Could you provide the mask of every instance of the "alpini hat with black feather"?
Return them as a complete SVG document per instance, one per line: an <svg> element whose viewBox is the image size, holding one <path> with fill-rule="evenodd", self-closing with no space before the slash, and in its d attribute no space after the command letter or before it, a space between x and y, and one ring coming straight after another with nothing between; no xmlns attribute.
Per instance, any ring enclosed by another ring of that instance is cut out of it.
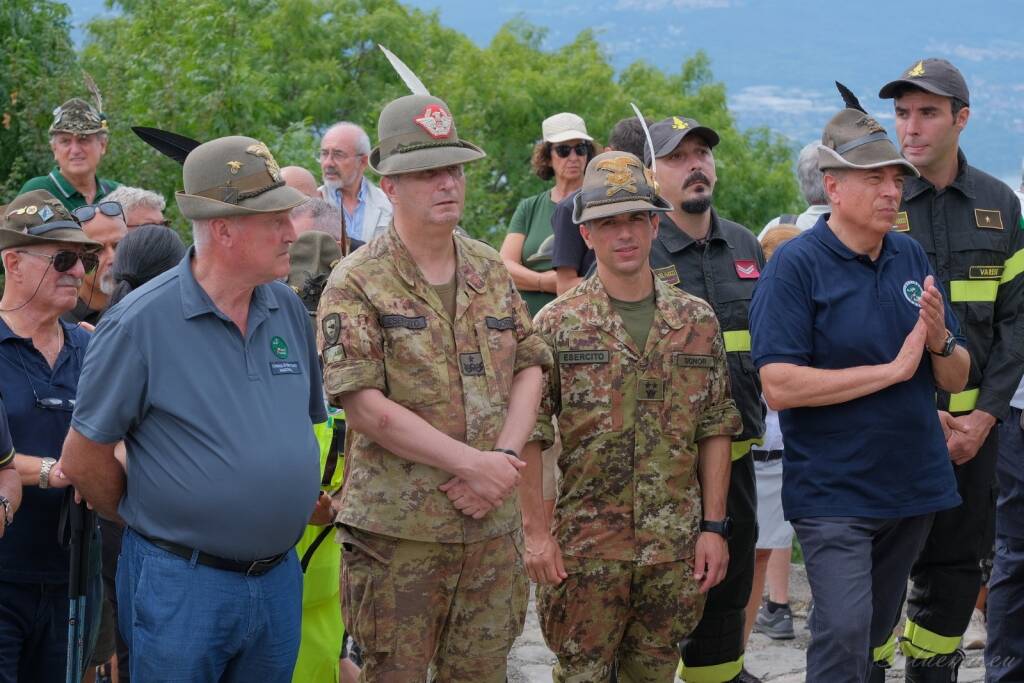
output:
<svg viewBox="0 0 1024 683"><path fill-rule="evenodd" d="M823 131L821 142L818 146L818 165L820 170L848 168L865 170L895 165L901 166L905 173L919 176L917 169L908 161L902 157L882 126L866 112L852 92L837 81L837 86L847 106L830 120Z"/></svg>

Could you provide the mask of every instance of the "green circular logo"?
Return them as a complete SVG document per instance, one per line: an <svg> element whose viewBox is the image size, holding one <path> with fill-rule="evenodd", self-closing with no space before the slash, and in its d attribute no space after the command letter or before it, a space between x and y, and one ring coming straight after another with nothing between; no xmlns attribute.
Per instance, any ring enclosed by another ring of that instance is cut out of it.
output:
<svg viewBox="0 0 1024 683"><path fill-rule="evenodd" d="M281 359L287 359L288 355L288 346L282 337L278 336L274 336L271 340L270 345L271 349L275 356Z"/></svg>
<svg viewBox="0 0 1024 683"><path fill-rule="evenodd" d="M914 306L920 307L920 300L923 293L923 287L917 282L912 280L905 282L902 289L904 297Z"/></svg>

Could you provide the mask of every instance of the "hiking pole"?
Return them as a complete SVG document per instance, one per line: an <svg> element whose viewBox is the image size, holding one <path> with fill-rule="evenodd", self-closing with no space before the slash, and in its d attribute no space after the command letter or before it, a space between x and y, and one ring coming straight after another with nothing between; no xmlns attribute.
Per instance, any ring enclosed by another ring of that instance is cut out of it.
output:
<svg viewBox="0 0 1024 683"><path fill-rule="evenodd" d="M88 581L88 555L92 513L87 508L85 501L75 503L73 490L69 488L68 512L69 530L69 552L70 556L68 592L69 602L66 683L78 683L82 678L84 662L86 616L86 588Z"/></svg>

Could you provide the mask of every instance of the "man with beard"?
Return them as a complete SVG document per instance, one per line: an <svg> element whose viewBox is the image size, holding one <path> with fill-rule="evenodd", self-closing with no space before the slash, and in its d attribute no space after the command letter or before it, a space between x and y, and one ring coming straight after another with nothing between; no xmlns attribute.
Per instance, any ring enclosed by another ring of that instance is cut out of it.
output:
<svg viewBox="0 0 1024 683"><path fill-rule="evenodd" d="M726 578L709 592L703 617L683 648L682 678L691 681L723 682L757 680L743 669L743 618L753 580L756 531L756 488L750 446L764 435L764 410L761 398L761 387L750 357L749 304L765 258L756 238L745 226L720 218L711 205L717 175L712 148L719 143L718 133L692 119L674 116L655 123L650 129L656 162L655 176L662 194L675 208L663 218L651 252L651 264L660 279L710 303L719 320L727 354L731 393L742 416L743 430L732 442L732 464L726 516L722 523L729 547L729 564ZM651 162L651 150L646 150L645 161Z"/></svg>
<svg viewBox="0 0 1024 683"><path fill-rule="evenodd" d="M101 244L99 267L84 276L75 308L61 316L67 322L85 322L93 325L97 324L108 304L109 296L113 293L114 283L110 270L118 243L127 235L126 220L120 204L113 201L104 201L94 205L85 205L74 210L74 215L81 223L86 235L92 240Z"/></svg>
<svg viewBox="0 0 1024 683"><path fill-rule="evenodd" d="M383 191L363 176L368 166L371 145L367 134L362 128L352 122L339 122L329 128L323 136L318 156L323 175L323 185L318 188L322 198L343 210L347 236L366 242L386 230L391 221L392 213L391 202Z"/></svg>

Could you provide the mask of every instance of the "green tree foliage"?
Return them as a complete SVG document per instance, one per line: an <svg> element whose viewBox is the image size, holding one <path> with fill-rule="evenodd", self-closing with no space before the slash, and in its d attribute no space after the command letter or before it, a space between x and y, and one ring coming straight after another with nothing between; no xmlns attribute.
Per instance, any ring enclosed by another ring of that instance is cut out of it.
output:
<svg viewBox="0 0 1024 683"><path fill-rule="evenodd" d="M117 0L110 3L114 15L91 21L81 61L102 87L112 132L103 174L127 183L155 189L170 198L181 185L179 166L146 146L130 132L130 125L155 126L203 140L229 134L247 134L266 141L281 165L299 164L320 175L314 156L321 131L336 120L350 120L364 126L374 139L378 113L387 102L407 91L376 46L380 42L395 51L453 109L460 135L484 147L489 157L468 167L468 194L464 228L494 244L500 243L517 201L546 187L529 169L529 157L543 118L560 111L573 111L584 117L592 134L602 141L616 121L631 114L631 100L652 118L683 113L715 127L724 138L717 152L720 182L715 203L722 214L756 229L781 211L799 209L789 149L767 130L738 131L726 107L725 88L714 81L708 59L702 52L686 60L672 75L640 62L617 74L593 33L584 30L572 43L555 50L543 50L544 30L517 19L504 26L487 47L477 47L465 36L441 25L438 15L408 8L394 0L179 0ZM33 174L45 171L47 153L26 158Z"/></svg>

